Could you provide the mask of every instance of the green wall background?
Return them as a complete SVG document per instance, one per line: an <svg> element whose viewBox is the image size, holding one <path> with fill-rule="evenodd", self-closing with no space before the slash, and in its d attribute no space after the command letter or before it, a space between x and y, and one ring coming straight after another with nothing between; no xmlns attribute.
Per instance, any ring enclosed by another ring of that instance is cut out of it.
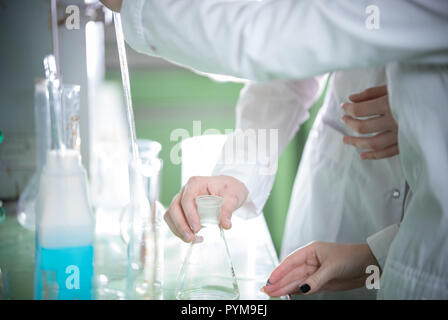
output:
<svg viewBox="0 0 448 320"><path fill-rule="evenodd" d="M170 141L170 133L177 128L185 128L192 134L193 120L202 120L202 131L211 127L222 131L235 128L235 118L234 109L243 85L236 83L220 83L194 73L188 70L177 68L161 68L159 69L135 69L130 72L132 94L134 107L137 137L159 141L162 145L161 157L164 162L162 177L162 184L161 201L167 207L181 186L181 166L172 164L169 160L170 149L177 143ZM311 110L311 117L303 126L281 155L279 162L279 168L271 195L264 209L264 213L276 250L280 251L284 228L291 192L304 145L316 114L322 103L323 95ZM106 74L106 80L122 85L119 70L109 70Z"/></svg>

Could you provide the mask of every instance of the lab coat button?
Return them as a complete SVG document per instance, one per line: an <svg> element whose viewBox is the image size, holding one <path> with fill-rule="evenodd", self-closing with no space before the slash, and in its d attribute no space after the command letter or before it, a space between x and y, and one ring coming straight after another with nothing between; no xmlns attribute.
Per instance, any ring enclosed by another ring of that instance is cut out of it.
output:
<svg viewBox="0 0 448 320"><path fill-rule="evenodd" d="M394 199L398 199L400 196L400 191L397 189L396 188L393 192L392 196Z"/></svg>

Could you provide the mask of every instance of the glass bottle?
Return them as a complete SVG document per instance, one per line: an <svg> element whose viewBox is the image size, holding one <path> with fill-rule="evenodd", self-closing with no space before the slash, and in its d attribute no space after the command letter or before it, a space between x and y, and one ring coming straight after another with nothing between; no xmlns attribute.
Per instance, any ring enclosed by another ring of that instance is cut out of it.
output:
<svg viewBox="0 0 448 320"><path fill-rule="evenodd" d="M89 300L94 298L93 283L94 270L93 261L94 254L93 249L94 223L89 196L87 173L81 162L81 156L79 152L66 144L62 136L62 105L60 80L57 75L56 65L54 56L47 56L44 61L47 80L47 93L49 109L51 134L50 139L51 150L46 153L46 160L41 172L35 211L36 215L36 238L34 290L36 299L80 300Z"/></svg>
<svg viewBox="0 0 448 320"><path fill-rule="evenodd" d="M149 285L147 298L154 299L163 299L163 279L164 257L164 236L162 227L162 217L164 212L160 208L159 198L160 188L160 174L162 166L162 160L157 157L161 149L161 144L155 141L138 139L137 142L141 164L141 172L143 179L144 193L150 205L150 213L143 234L142 261L145 267L144 275L144 279Z"/></svg>
<svg viewBox="0 0 448 320"><path fill-rule="evenodd" d="M178 277L178 289L176 295L176 299L181 300L235 300L239 298L239 290L234 271L229 251L222 228L220 227L218 218L221 212L221 208L223 199L217 196L200 196L195 199L200 218L201 226L200 231L195 235L195 239L191 244Z"/></svg>
<svg viewBox="0 0 448 320"><path fill-rule="evenodd" d="M46 88L46 80L42 79L35 82L34 101L35 131L36 137L36 159L36 170L29 180L26 186L20 195L17 205L17 218L20 224L27 229L31 230L35 230L35 204L38 193L40 174L44 165L47 152L50 148L49 141L50 141L49 132L50 129L48 103Z"/></svg>
<svg viewBox="0 0 448 320"><path fill-rule="evenodd" d="M163 299L163 274L164 252L162 221L163 209L158 201L160 189L160 174L163 162L157 157L162 147L158 142L147 140L137 140L139 157L138 161L130 164L131 202L122 213L121 222L121 236L128 245L128 254L129 264L128 268L127 299Z"/></svg>
<svg viewBox="0 0 448 320"><path fill-rule="evenodd" d="M40 176L46 160L47 153L50 149L50 135L49 106L47 96L47 80L41 79L35 83L34 102L35 129L36 139L36 163L36 170L28 181L28 183L20 195L17 206L17 218L20 224L25 228L31 230L35 230L35 206L37 197L39 190ZM79 127L80 95L80 85L60 84L61 88L62 115L63 139L64 144L69 148L79 152L80 138Z"/></svg>

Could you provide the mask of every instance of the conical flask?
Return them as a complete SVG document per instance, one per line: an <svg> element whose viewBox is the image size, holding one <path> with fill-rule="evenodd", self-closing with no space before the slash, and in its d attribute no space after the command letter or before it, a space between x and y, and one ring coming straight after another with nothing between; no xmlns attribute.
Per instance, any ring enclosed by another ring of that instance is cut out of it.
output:
<svg viewBox="0 0 448 320"><path fill-rule="evenodd" d="M181 300L234 300L239 298L239 290L234 271L229 251L222 228L219 225L218 218L221 212L221 208L223 199L217 196L198 196L196 202L201 224L201 230L195 235L195 239L190 246L179 275L178 280L178 289L176 295L176 299Z"/></svg>

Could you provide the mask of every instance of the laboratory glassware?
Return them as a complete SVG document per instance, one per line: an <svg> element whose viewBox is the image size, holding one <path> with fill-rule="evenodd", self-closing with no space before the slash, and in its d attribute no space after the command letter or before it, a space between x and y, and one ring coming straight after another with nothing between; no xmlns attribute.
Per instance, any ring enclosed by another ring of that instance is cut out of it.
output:
<svg viewBox="0 0 448 320"><path fill-rule="evenodd" d="M117 43L118 50L120 63L120 68L122 77L122 81L125 97L126 113L128 124L129 135L131 147L132 161L137 161L138 157L138 151L136 134L135 125L132 102L130 86L129 74L124 37L120 13L113 13Z"/></svg>
<svg viewBox="0 0 448 320"><path fill-rule="evenodd" d="M79 152L80 148L80 128L79 124L80 116L80 86L76 85L62 84L62 110L63 118L62 116L63 126L64 142L67 148L73 149Z"/></svg>
<svg viewBox="0 0 448 320"><path fill-rule="evenodd" d="M130 86L129 75L121 17L119 13L113 13L119 57L123 87L125 95L126 113L128 125L131 155L128 165L129 171L129 182L130 202L128 206L128 244L127 290L127 298L131 299L144 298L150 298L154 296L148 293L154 285L145 275L144 253L147 246L146 242L146 237L143 232L148 225L148 220L150 216L150 202L145 195L144 184L144 180L141 173L141 161L137 144Z"/></svg>
<svg viewBox="0 0 448 320"><path fill-rule="evenodd" d="M35 82L34 99L35 133L36 140L35 141L35 159L36 169L24 189L20 195L17 205L17 218L20 224L27 229L31 230L35 230L35 202L37 197L38 191L40 173L45 162L45 159L47 152L50 148L49 141L50 130L49 117L49 109L46 88L47 85L45 79L41 79Z"/></svg>
<svg viewBox="0 0 448 320"><path fill-rule="evenodd" d="M53 299L71 300L78 299L87 300L93 298L93 248L94 224L88 192L87 173L81 162L80 152L65 146L61 128L63 123L61 108L61 98L60 82L56 70L56 64L53 56L46 56L45 62L47 81L47 93L49 108L51 137L50 141L51 149L47 152L39 183L39 190L36 202L36 244L35 267L35 299Z"/></svg>
<svg viewBox="0 0 448 320"><path fill-rule="evenodd" d="M61 102L62 104L61 93L61 83L56 66L56 61L54 55L49 55L44 58L44 65L46 81L46 93L48 101L49 108L50 130L50 134L51 138L50 141L51 149L57 150L61 150L65 149L65 145L63 143L63 138L61 120L62 122L62 109Z"/></svg>
<svg viewBox="0 0 448 320"><path fill-rule="evenodd" d="M179 274L178 279L178 289L176 295L176 299L181 300L235 300L239 298L239 290L232 263L230 254L223 230L220 226L218 218L221 212L223 198L211 195L209 196L200 196L196 198L196 202L201 224L201 229L195 236L194 240L191 244Z"/></svg>
<svg viewBox="0 0 448 320"><path fill-rule="evenodd" d="M158 202L160 189L160 174L163 162L157 157L162 147L158 142L147 140L137 140L139 159L136 165L130 167L130 177L134 177L133 187L135 191L136 201L130 203L123 211L121 221L121 234L123 239L129 246L128 257L131 269L129 273L127 294L129 299L163 299L163 285L164 237L162 225L163 206Z"/></svg>
<svg viewBox="0 0 448 320"><path fill-rule="evenodd" d="M35 135L36 139L35 146L35 159L36 169L24 189L20 195L17 206L17 218L20 224L27 229L31 230L35 230L35 204L38 192L40 175L44 164L47 153L50 148L50 133L49 110L46 87L47 83L44 79L40 79L35 83L34 104L35 126ZM64 145L71 149L79 151L80 141L79 127L80 89L80 85L61 84L61 107L63 134L63 141Z"/></svg>

